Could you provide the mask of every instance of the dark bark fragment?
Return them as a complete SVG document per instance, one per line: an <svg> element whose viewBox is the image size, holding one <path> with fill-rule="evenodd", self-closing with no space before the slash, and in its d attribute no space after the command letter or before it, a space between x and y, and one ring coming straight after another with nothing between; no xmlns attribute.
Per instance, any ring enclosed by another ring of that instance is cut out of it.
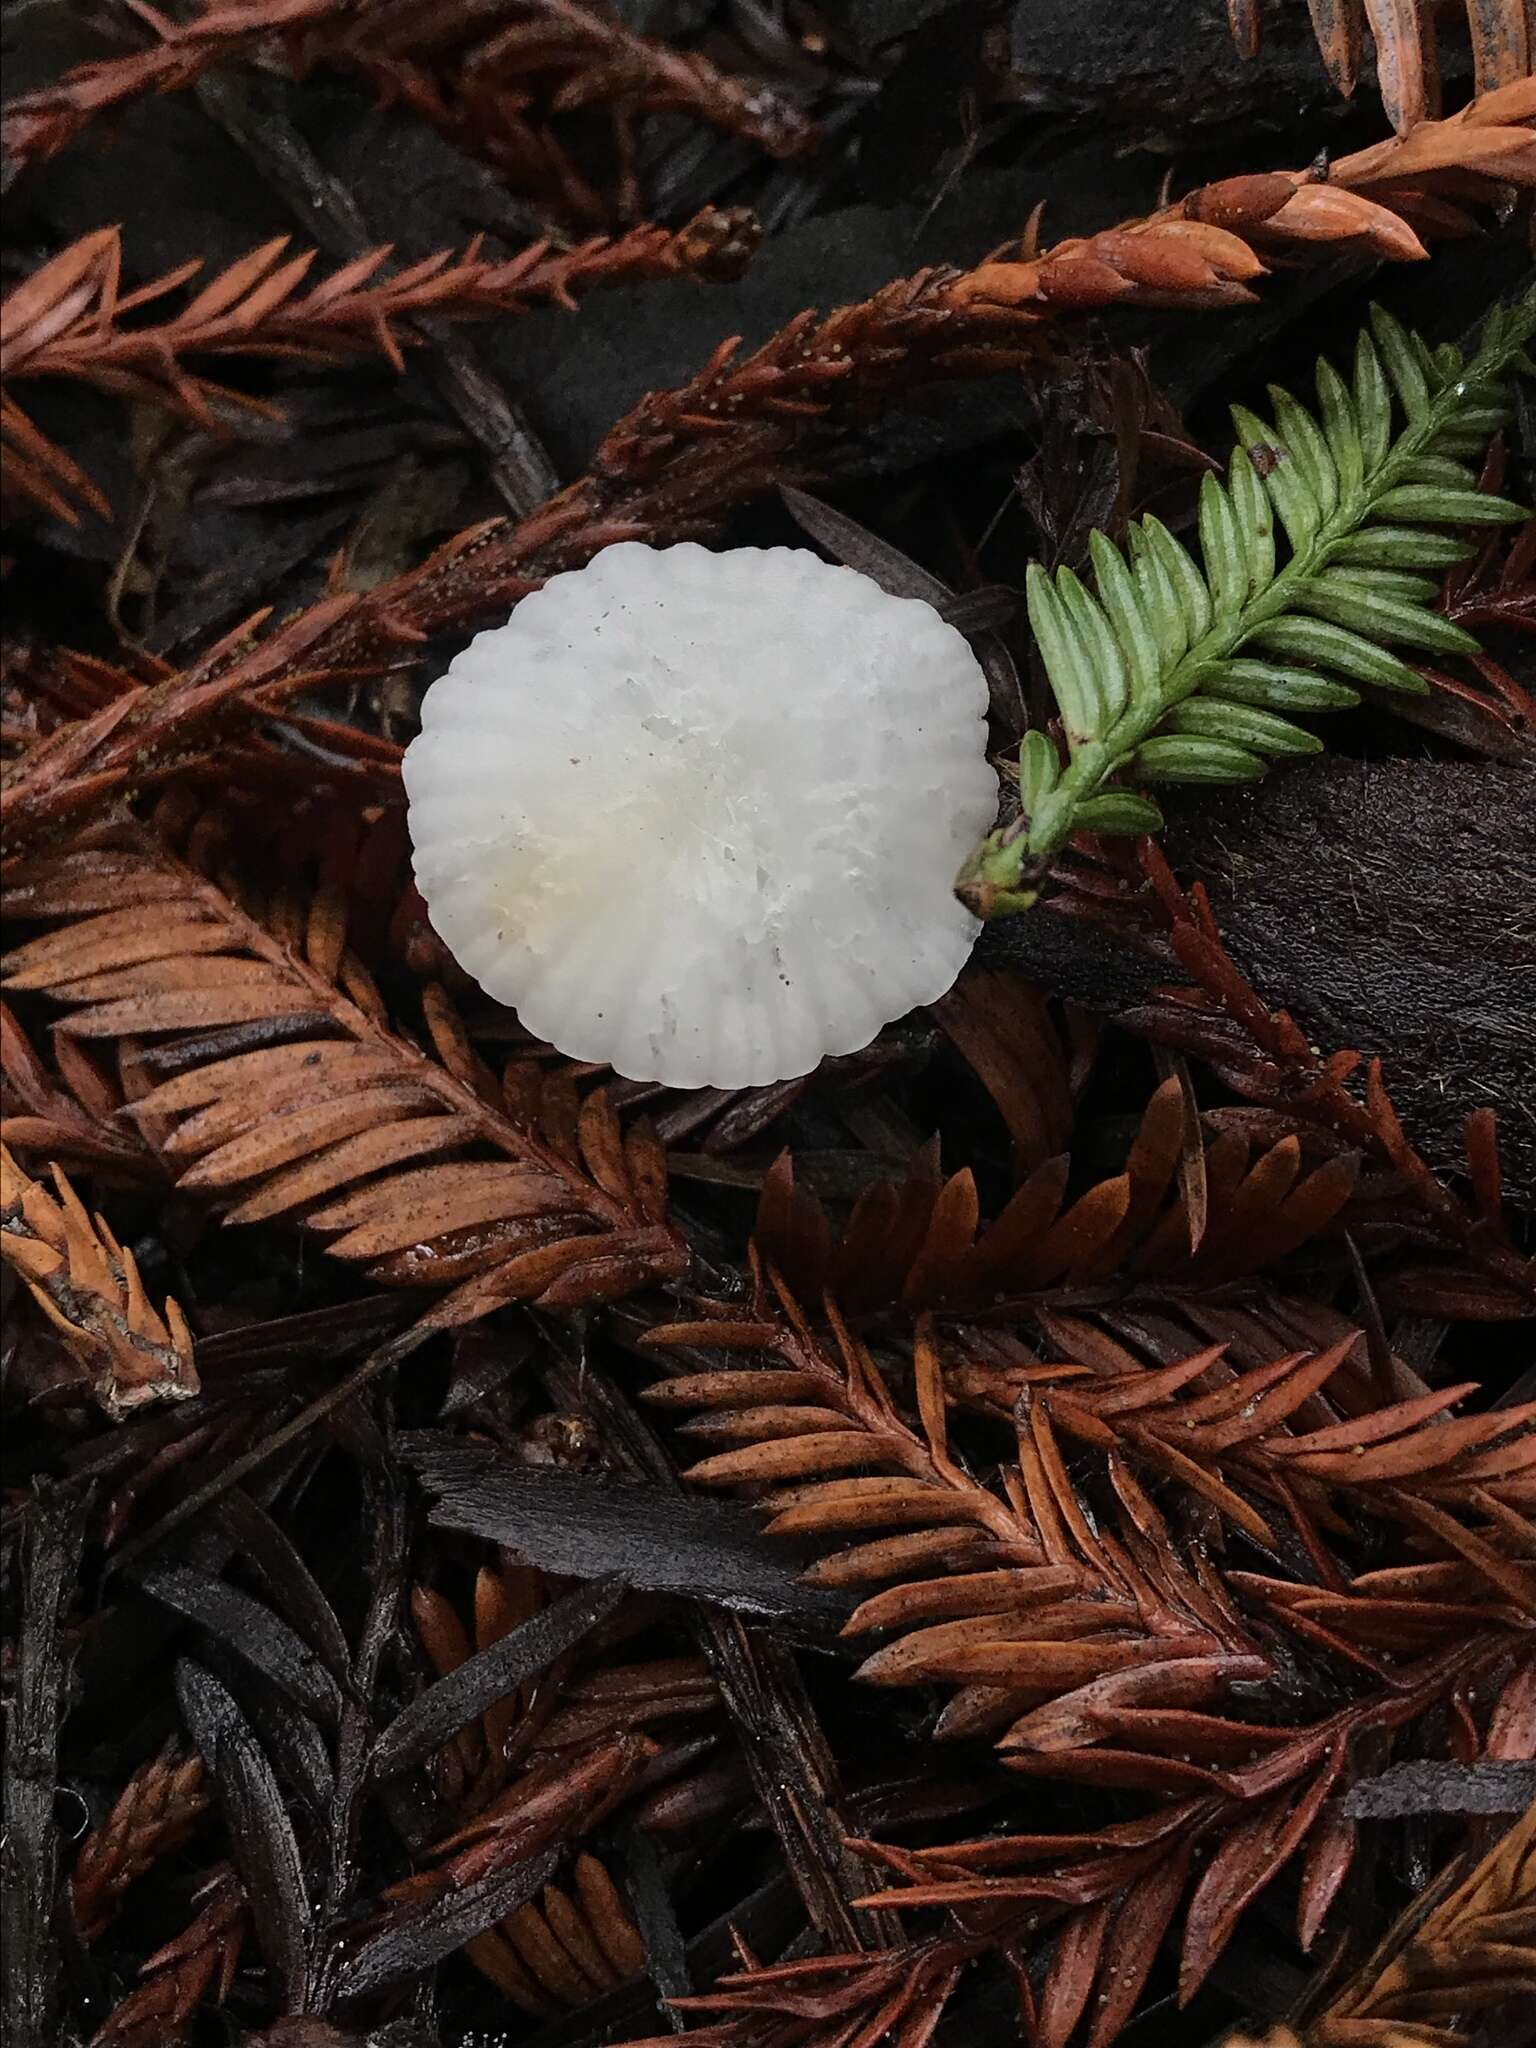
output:
<svg viewBox="0 0 1536 2048"><path fill-rule="evenodd" d="M755 1614L834 1622L848 1612L844 1602L800 1585L787 1547L773 1544L760 1533L760 1518L745 1504L687 1497L653 1485L610 1485L591 1475L509 1464L489 1445L462 1442L444 1433L421 1431L403 1436L400 1448L435 1501L429 1518L436 1527L464 1530L505 1546L521 1558L557 1575L593 1578L614 1572L640 1590L674 1592Z"/></svg>
<svg viewBox="0 0 1536 2048"><path fill-rule="evenodd" d="M44 2048L55 2039L56 1962L51 1926L59 1846L53 1811L57 1774L59 1733L65 1705L69 1655L61 1638L61 1618L75 1587L84 1536L86 1500L82 1494L53 1493L36 1497L29 1522L24 1575L25 1588L15 1686L6 1728L3 1844L0 1848L0 1927L4 1927L4 2039L18 2048Z"/></svg>
<svg viewBox="0 0 1536 2048"><path fill-rule="evenodd" d="M339 261L351 261L380 242L348 187L325 167L270 95L264 105L259 91L240 79L216 75L199 83L197 96L287 203L300 225ZM514 515L523 516L558 489L560 479L519 406L488 368L480 345L444 323L423 316L413 322L431 346L425 373L445 409L481 448L498 492Z"/></svg>
<svg viewBox="0 0 1536 2048"><path fill-rule="evenodd" d="M1497 1111L1507 1193L1528 1202L1536 1191L1536 935L1529 906L1536 901L1536 770L1525 766L1395 760L1368 762L1334 758L1274 774L1258 785L1183 805L1171 822L1164 849L1181 883L1205 882L1224 944L1267 1004L1288 1011L1324 1051L1351 1049L1382 1058L1389 1091L1412 1141L1443 1171L1463 1168L1462 1127L1467 1114L1484 1105ZM1076 918L1041 907L988 928L977 951L982 962L1016 966L1072 999L1115 1013L1145 1005L1157 988L1183 982L1183 971Z"/></svg>

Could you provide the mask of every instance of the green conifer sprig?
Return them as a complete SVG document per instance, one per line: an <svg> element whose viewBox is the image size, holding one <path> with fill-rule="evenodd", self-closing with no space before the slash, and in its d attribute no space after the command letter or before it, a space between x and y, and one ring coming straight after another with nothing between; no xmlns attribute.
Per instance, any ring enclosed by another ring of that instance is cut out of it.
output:
<svg viewBox="0 0 1536 2048"><path fill-rule="evenodd" d="M1461 535L1434 530L1504 523L1529 516L1521 506L1482 491L1470 463L1510 416L1508 374L1536 374L1527 350L1536 328L1536 290L1492 314L1471 362L1449 344L1433 350L1378 307L1357 344L1351 382L1319 361L1316 416L1272 386L1273 423L1235 406L1238 441L1224 484L1206 475L1199 504L1200 562L1152 515L1132 524L1124 551L1096 532L1090 540L1095 592L1071 570L1028 569L1027 615L1058 707L1068 758L1042 729L1027 733L1019 753L1021 816L985 840L958 881L960 896L983 916L1027 906L1050 858L1076 830L1133 835L1159 830L1163 818L1147 784L1240 782L1261 776L1272 761L1319 751L1322 742L1292 716L1357 705L1360 686L1418 694L1429 687L1394 648L1440 657L1477 651L1476 639L1432 608L1440 573L1470 552Z"/></svg>

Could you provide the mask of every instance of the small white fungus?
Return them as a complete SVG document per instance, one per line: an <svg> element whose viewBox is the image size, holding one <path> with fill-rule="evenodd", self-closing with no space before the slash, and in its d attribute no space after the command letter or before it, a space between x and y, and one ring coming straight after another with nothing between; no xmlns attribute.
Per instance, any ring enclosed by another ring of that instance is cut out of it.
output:
<svg viewBox="0 0 1536 2048"><path fill-rule="evenodd" d="M951 893L954 874L995 819L997 780L985 757L985 679L965 640L923 601L890 596L869 578L802 550L622 544L523 599L505 626L479 634L424 698L422 730L404 761L416 876L436 930L481 986L566 1055L676 1087L756 1085L809 1072L823 1056L864 1047L886 1022L945 993L964 964L980 927Z"/></svg>

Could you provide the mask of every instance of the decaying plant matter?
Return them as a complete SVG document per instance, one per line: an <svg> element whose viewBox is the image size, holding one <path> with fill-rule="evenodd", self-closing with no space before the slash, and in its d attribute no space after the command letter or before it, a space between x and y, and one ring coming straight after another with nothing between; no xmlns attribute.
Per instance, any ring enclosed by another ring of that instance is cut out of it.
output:
<svg viewBox="0 0 1536 2048"><path fill-rule="evenodd" d="M1084 1383L1113 1396L1122 1365L1089 1326L1063 1341L1085 1364L999 1363L980 1332L963 1367L941 1355L934 1322L920 1326L911 1355L918 1421L833 1309L827 1337L819 1338L781 1285L765 1274L750 1323L732 1306L695 1324L655 1331L646 1349L683 1352L685 1375L654 1390L669 1409L702 1407L716 1450L693 1475L709 1484L766 1485L776 1528L829 1551L814 1577L862 1596L847 1631L887 1637L862 1674L883 1685L965 1680L939 1732L1001 1732L1013 1768L1185 1795L1142 1822L1083 1837L988 1838L931 1852L873 1849L906 1883L870 1902L888 1907L952 1906L962 1927L888 1949L744 1971L692 2004L730 2017L705 2029L710 2041L836 2039L839 2026L936 2019L979 1954L1056 1922L1055 1959L1034 2013L1043 2039L1064 2040L1103 1971L1114 1996L1093 2002L1096 2038L1110 2040L1133 2005L1164 1931L1189 1891L1185 1981L1192 1989L1229 1939L1237 1912L1319 1825L1325 1799L1347 1776L1351 1743L1414 1723L1450 1683L1454 1664L1433 1645L1458 1638L1465 1612L1438 1567L1390 1586L1361 1577L1319 1615L1297 1611L1290 1625L1380 1675L1383 1657L1408 1656L1387 1688L1299 1733L1197 1711L1224 1682L1253 1691L1265 1664L1210 1572L1181 1582L1170 1534L1135 1474L1158 1468L1155 1438L1127 1437L1108 1465L1120 1512L1109 1516L1068 1477L1055 1422ZM1233 1383L1197 1404L1208 1428L1239 1457L1318 1393L1342 1367L1339 1352L1277 1361L1264 1390ZM944 1408L974 1402L1007 1423L1023 1388L1028 1401L1017 1470L982 1488L951 1459ZM1308 1850L1304 1935L1310 1940L1350 1866L1354 1832L1326 1826ZM1283 1490L1317 1557L1348 1532L1296 1467ZM1156 1380L1185 1390L1221 1363L1216 1346ZM1189 1847L1208 1830L1230 1842L1198 1883ZM1507 1687L1489 1739L1502 1746L1520 1716L1520 1686ZM701 1344L730 1352L726 1368L695 1373ZM1497 1622L1470 1654L1503 1665ZM1123 1374L1140 1386L1145 1370L1123 1353ZM849 1437L864 1434L865 1458L854 1458Z"/></svg>
<svg viewBox="0 0 1536 2048"><path fill-rule="evenodd" d="M90 1941L103 1932L119 1908L122 1895L166 1853L189 1836L208 1806L201 1760L168 1750L134 1773L105 1821L79 1844L69 1884L74 1923L84 1941Z"/></svg>
<svg viewBox="0 0 1536 2048"><path fill-rule="evenodd" d="M1090 145L1011 69L1004 10L561 0L241 0L158 11L90 23L2 118L18 216L0 306L9 619L0 646L0 1278L5 1288L3 2021L9 2037L130 2048L476 2048L522 2031L548 2048L1110 2048L1121 2037L1185 2048L1487 2048L1536 1995L1536 1400L1524 1343L1536 1298L1519 990L1535 585L1528 303L1509 287L1536 173L1529 8L1312 0L1318 47L1345 94L1372 48L1384 104L1277 114L1248 160L1183 129L1119 152L1112 79ZM468 633L616 540L815 543L967 635L987 676L1005 811L968 889L997 919L946 996L813 1073L751 1089L685 1091L564 1058L455 965L414 887L399 764L418 698ZM218 256L188 195L130 188L149 103L207 147ZM531 490L507 493L473 413L477 389L512 423ZM1439 120L1432 64L1466 19L1477 94ZM472 319L485 346L459 408L425 417ZM1323 368L1316 420L1282 390L1369 325L1347 378ZM1372 885L1405 812L1424 857ZM1311 925L1314 950L1261 944L1276 917ZM1328 708L1338 746L1314 766L1307 714ZM1260 9L1232 1L1232 30L1255 57ZM1353 1006L1306 964L1343 955Z"/></svg>
<svg viewBox="0 0 1536 2048"><path fill-rule="evenodd" d="M559 570L620 539L668 540L709 534L731 507L813 464L828 430L935 380L1002 371L1034 354L1055 319L1117 304L1219 308L1246 303L1268 253L1304 256L1337 248L1412 260L1424 254L1417 230L1463 232L1469 220L1462 204L1536 177L1536 84L1528 81L1476 101L1460 115L1333 164L1325 183L1304 172L1223 180L1144 220L961 275L924 272L821 319L807 311L742 362L729 340L686 387L648 397L607 436L591 472L517 525L488 524L456 535L416 568L372 591L330 597L254 643L237 633L185 671L146 688L129 678L97 715L62 726L9 779L0 816L17 851L99 814L105 805L194 764L214 733L230 736L330 676L350 680L400 667L404 653L431 633L479 625Z"/></svg>
<svg viewBox="0 0 1536 2048"><path fill-rule="evenodd" d="M1426 1906L1418 1901L1392 1932L1368 1968L1302 2030L1280 2025L1259 2037L1231 2036L1227 2048L1454 2048L1474 2037L1480 2014L1503 2007L1511 1997L1529 1997L1535 1982L1528 1929L1535 1881L1531 1868L1535 1807L1507 1831L1455 1888Z"/></svg>
<svg viewBox="0 0 1536 2048"><path fill-rule="evenodd" d="M1461 2017L1457 2035L1478 2012L1496 2008L1514 1991L1528 1996L1536 1984L1527 1932L1536 1880L1531 1867L1536 1810L1533 1806L1489 1851L1455 1888L1395 1930L1359 1981L1347 1987L1310 2028L1308 2038L1318 2048L1379 2048L1403 2039L1443 2037L1442 2016L1448 2005Z"/></svg>

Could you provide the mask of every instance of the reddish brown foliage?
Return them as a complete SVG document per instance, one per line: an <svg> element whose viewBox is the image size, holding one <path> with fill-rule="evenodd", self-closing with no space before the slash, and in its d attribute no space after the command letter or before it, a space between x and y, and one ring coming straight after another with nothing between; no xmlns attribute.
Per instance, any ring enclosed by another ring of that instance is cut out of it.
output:
<svg viewBox="0 0 1536 2048"><path fill-rule="evenodd" d="M247 1932L245 1907L237 1880L227 1865L212 1874L201 1891L205 1902L183 1934L147 1959L141 1972L142 1982L115 2007L92 2040L92 2048L176 2048L200 2006L210 1997L217 2003L229 1994Z"/></svg>
<svg viewBox="0 0 1536 2048"><path fill-rule="evenodd" d="M898 2038L929 2039L969 1965L990 1945L1016 1960L1021 2028L1037 2048L1108 2048L1133 2012L1166 1935L1182 1921L1180 2000L1192 1997L1229 1940L1240 1914L1292 1858L1302 1855L1299 1913L1306 1943L1343 1880L1354 1854L1354 1826L1325 1819L1324 1801L1338 1788L1350 1742L1408 1722L1448 1683L1447 1659L1425 1667L1421 1683L1377 1698L1291 1737L1222 1791L1196 1794L1138 1820L1071 1835L992 1836L931 1851L866 1845L901 1877L901 1885L864 1902L902 1910L943 1905L952 1914L951 1929L888 1952L832 1954L764 1967L751 1958L703 1996L674 2001L688 2012L725 2015L695 2030L709 2048L818 2048L900 2026ZM1521 1823L1423 1929L1423 1945L1329 2010L1306 2039L1308 2048L1385 2047L1432 2036L1404 2030L1433 2020L1459 1991L1469 2009L1501 2002L1529 1973L1497 1967L1500 1930L1530 1911L1530 1828ZM1041 1924L1054 1929L1052 1960L1037 1989L1022 1966ZM1490 1960L1486 1993L1463 1974L1468 1945ZM631 2048L661 2048L658 2036Z"/></svg>
<svg viewBox="0 0 1536 2048"><path fill-rule="evenodd" d="M686 387L648 397L606 437L590 473L512 528L497 522L459 534L417 568L365 595L335 595L252 646L246 633L228 637L187 672L110 702L95 718L75 721L31 753L3 796L5 830L17 851L77 825L108 801L163 779L316 681L381 673L429 633L475 625L503 610L549 575L620 539L669 540L708 533L725 510L793 470L797 444L861 406L891 402L922 381L1001 369L1027 355L1040 322L1113 303L1223 306L1244 301L1269 249L1301 255L1342 245L1397 259L1423 255L1416 227L1429 234L1468 232L1472 216L1436 193L1445 184L1463 201L1536 177L1536 81L1493 94L1455 117L1335 163L1325 185L1304 172L1223 181L1152 217L1015 262L993 262L967 274L924 272L824 318L802 314L743 362L728 341Z"/></svg>
<svg viewBox="0 0 1536 2048"><path fill-rule="evenodd" d="M815 145L815 129L771 91L738 84L700 55L684 54L631 31L601 7L578 0L520 0L465 16L401 4L369 7L365 23L357 0L209 0L200 16L187 23L171 21L146 5L138 10L158 39L141 53L80 66L56 85L16 100L7 108L0 137L7 154L25 161L55 154L99 114L149 93L180 91L228 60L282 50L298 68L320 63L358 70L403 94L424 112L441 103L439 79L470 102L461 120L445 104L442 119L460 139L495 138L528 104L522 81L544 83L553 113L607 99L643 108L681 108L778 156L791 156ZM505 134L499 155L506 168L521 167L518 155L507 163ZM523 146L537 157L538 143Z"/></svg>
<svg viewBox="0 0 1536 2048"><path fill-rule="evenodd" d="M57 1192L5 1155L0 1247L27 1283L17 1355L56 1332L114 1414L160 1391L201 1396L105 1427L65 1385L45 1384L46 1471L95 1490L89 1595L47 1582L14 1661L22 1800L56 1790L65 1657L36 1682L37 1640L61 1635L95 1685L146 1602L175 1630L176 1707L195 1748L131 1749L74 1861L68 1896L93 1969L120 1974L118 1904L151 1871L183 1924L100 2028L101 2048L175 2044L232 1991L229 2022L278 2048L346 2048L458 1954L529 2018L612 2038L655 2023L645 1982L708 1984L720 1955L672 1919L672 1880L715 1882L721 1819L739 1822L779 1919L762 1965L727 1899L738 1967L678 2004L707 2048L925 2048L983 1968L1035 2048L1110 2048L1167 1950L1185 2003L1203 1988L1256 1900L1325 1965L1352 1909L1371 1790L1395 1753L1490 1785L1536 1750L1536 1404L1430 1364L1434 1316L1512 1317L1531 1286L1506 1214L1492 1114L1468 1120L1465 1191L1432 1172L1401 1128L1380 1069L1319 1049L1236 970L1199 891L1084 842L1065 870L1101 915L1150 927L1174 983L1130 1021L1160 1043L1156 1088L1126 1038L1096 1071L1097 1030L1011 975L972 970L942 1003L814 1078L687 1102L565 1062L471 992L401 891L399 811L329 802L396 787L398 748L296 708L302 691L407 669L427 633L464 628L614 539L708 533L738 501L827 459L839 430L933 380L1019 364L1068 313L1246 304L1269 268L1319 254L1411 261L1536 173L1529 81L1330 169L1230 179L1099 235L904 280L826 317L807 311L744 361L733 343L612 428L589 474L522 522L473 528L394 581L229 633L185 672L18 649L7 663L4 740L16 757L5 976L22 1021L0 1006L5 1139ZM159 43L20 103L11 131L29 157L59 146L97 109L184 85L233 54L357 69L580 209L591 195L549 130L569 110L676 106L785 156L814 139L794 112L569 0L447 10L390 0L254 0L175 25L143 11ZM321 283L271 243L179 303L180 272L123 295L115 230L84 237L6 302L6 374L84 380L208 427L238 396L203 375L203 356L400 354L418 314L482 314L739 257L739 217L710 211L676 236L655 228L499 264L442 255L389 276L376 250ZM1431 1912L1315 2005L1306 2048L1456 2041L1454 2021L1526 1986L1532 1836L1524 1823L1474 1869L1477 1836ZM623 1570L540 1557L538 1528L406 1492L403 1421L435 1412L438 1439L521 1506L540 1491L591 1541L650 1518ZM56 1160L95 1174L112 1216L175 1195L147 1239L193 1307L203 1388L179 1310L151 1308L133 1256L74 1197ZM1498 627L1526 624L1530 534L1447 580L1445 610ZM783 1609L728 1605L712 1578L638 1577L646 1545L761 1566ZM247 1226L270 1265L245 1294L194 1293L208 1217ZM68 515L93 489L14 409L6 429L41 502ZM327 1307L272 1314L269 1271L307 1276L285 1227L329 1253ZM1404 12L1372 5L1390 93L1414 104ZM742 1211L669 1202L669 1176L759 1193L750 1259ZM1527 702L1492 666L1469 712L1517 739ZM817 1717L823 1691L871 1741L844 1769ZM174 1853L207 1829L234 1858L189 1885ZM806 1616L813 1689L762 1613ZM265 727L276 718L327 753L323 789ZM397 1396L382 1374L429 1331L452 1331ZM1512 62L1493 6L1476 15L1487 79ZM613 1354L622 1342L647 1368L652 1435ZM1242 1098L1203 1108L1180 1046ZM942 1171L925 1068L953 1090ZM793 1106L794 1149L755 1148ZM44 1882L32 1933L64 1926ZM1323 40L1354 14L1316 5Z"/></svg>
<svg viewBox="0 0 1536 2048"><path fill-rule="evenodd" d="M672 274L736 275L756 243L756 223L740 209L706 208L679 231L647 226L562 249L538 242L504 263L483 260L474 244L461 259L444 252L381 277L392 252L386 247L369 252L317 284L307 282L315 251L290 256L288 237L268 242L203 286L180 310L154 323L125 318L183 288L200 266L185 265L129 293L121 291L121 236L116 228L100 230L73 243L0 301L0 378L73 378L131 400L157 405L212 433L225 429L216 409L272 414L274 407L197 373L187 359L205 355L245 355L328 361L376 351L402 370L402 348L421 343L414 316L485 317L552 303L573 310L585 292ZM103 510L101 498L7 396L0 423L8 448L7 485L78 524L73 498Z"/></svg>
<svg viewBox="0 0 1536 2048"><path fill-rule="evenodd" d="M10 916L53 920L55 929L7 956L11 987L50 991L70 1004L69 1037L123 1048L176 1031L176 1051L118 1064L138 1128L184 1190L216 1203L233 1222L303 1215L333 1251L385 1284L451 1290L428 1317L444 1328L519 1298L561 1307L610 1298L677 1273L685 1256L666 1219L664 1156L642 1126L626 1135L603 1097L551 1099L542 1132L513 1122L442 990L428 990L424 1006L437 1060L390 1031L366 970L346 949L345 910L321 898L306 908L276 903L264 927L204 877L146 839L11 870L5 895Z"/></svg>
<svg viewBox="0 0 1536 2048"><path fill-rule="evenodd" d="M100 1935L117 1911L122 1894L154 1865L157 1859L189 1836L208 1804L201 1761L169 1750L142 1766L129 1780L105 1821L81 1842L69 1887L76 1925L82 1939L88 1942Z"/></svg>

